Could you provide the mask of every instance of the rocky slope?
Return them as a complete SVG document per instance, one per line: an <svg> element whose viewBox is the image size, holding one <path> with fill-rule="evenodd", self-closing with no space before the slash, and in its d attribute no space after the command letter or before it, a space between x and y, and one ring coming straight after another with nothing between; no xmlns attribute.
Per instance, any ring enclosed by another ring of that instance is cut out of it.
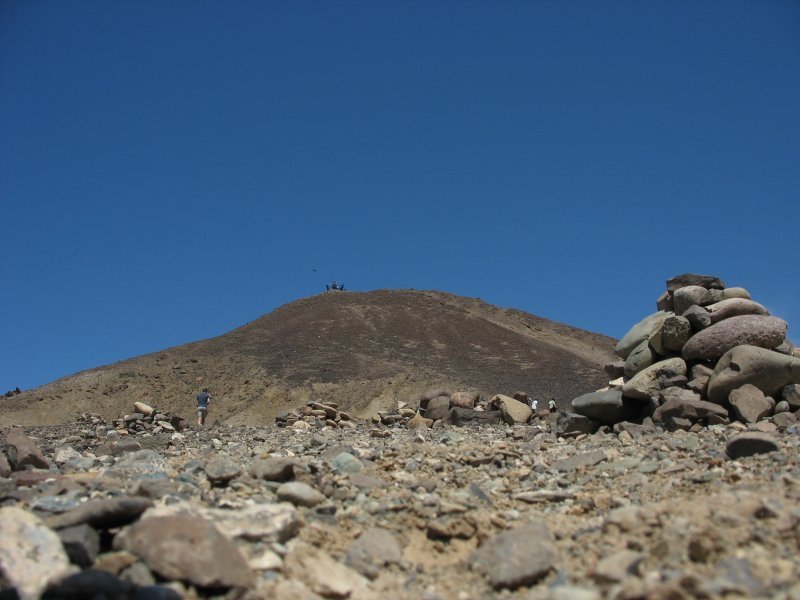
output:
<svg viewBox="0 0 800 600"><path fill-rule="evenodd" d="M445 293L404 290L385 290L370 292L332 292L293 302L223 336L169 349L67 377L37 389L1 399L0 425L66 423L82 412L96 412L108 419L121 416L138 400L187 418L191 417L194 396L200 387L209 387L216 400L210 418L233 424L264 424L272 422L276 414L311 400L334 401L355 416L368 416L435 386L473 390L484 395L521 390L548 402L553 397L563 407L575 396L603 385L602 365L610 359L615 340L524 313Z"/></svg>
<svg viewBox="0 0 800 600"><path fill-rule="evenodd" d="M384 425L358 421L353 428L214 427L209 430L121 436L96 416L70 425L31 428L4 431L5 453L0 455L0 595L10 598L14 587L22 598L208 598L476 600L483 599L800 598L800 464L798 427L777 428L767 436L738 422L670 433L647 422L600 429L596 434L564 434L557 415L540 411L530 424L467 427Z"/></svg>

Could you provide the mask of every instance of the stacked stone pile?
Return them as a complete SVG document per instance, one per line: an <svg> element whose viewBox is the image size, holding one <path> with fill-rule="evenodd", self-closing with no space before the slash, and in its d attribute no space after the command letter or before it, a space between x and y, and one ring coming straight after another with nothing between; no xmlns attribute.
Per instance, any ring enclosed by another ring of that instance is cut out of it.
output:
<svg viewBox="0 0 800 600"><path fill-rule="evenodd" d="M728 287L717 277L686 274L668 280L666 292L657 300L657 311L638 322L617 344L614 352L622 359L605 367L612 380L607 388L578 397L571 402L574 412L591 420L595 427L649 418L673 431L738 421L768 432L793 426L800 416L800 352L787 339L788 323L771 315L765 307L752 299L746 288Z"/></svg>
<svg viewBox="0 0 800 600"><path fill-rule="evenodd" d="M387 426L402 424L409 428L424 426L430 428L439 424L443 425L448 424L458 426L472 424L524 424L531 420L533 412L528 402L528 395L524 392L516 392L512 397L501 394L497 394L490 399L482 399L477 392L467 391L459 391L451 392L445 389L434 389L411 399L409 402L399 402L396 412L380 412L373 416L373 422Z"/></svg>
<svg viewBox="0 0 800 600"><path fill-rule="evenodd" d="M125 415L121 418L112 421L113 430L118 435L139 435L148 433L155 434L163 432L172 433L185 430L187 426L186 421L181 417L165 411L160 411L142 402L134 402L134 412ZM94 421L98 418L97 414L89 416Z"/></svg>
<svg viewBox="0 0 800 600"><path fill-rule="evenodd" d="M310 401L300 409L280 413L276 417L276 426L281 427L291 427L295 429L305 429L329 427L338 428L351 428L355 427L352 417L346 412L339 410L338 403L330 401L323 402L319 401Z"/></svg>

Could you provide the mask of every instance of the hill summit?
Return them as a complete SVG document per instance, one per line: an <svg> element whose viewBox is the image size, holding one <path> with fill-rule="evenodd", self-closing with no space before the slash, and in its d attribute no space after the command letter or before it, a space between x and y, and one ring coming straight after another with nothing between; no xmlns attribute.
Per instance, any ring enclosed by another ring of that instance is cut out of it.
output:
<svg viewBox="0 0 800 600"><path fill-rule="evenodd" d="M72 375L4 400L0 424L53 424L72 421L79 412L95 412L109 419L130 411L133 402L139 400L190 418L197 389L208 386L215 398L210 421L218 420L233 424L266 424L279 412L314 399L335 401L356 416L368 416L437 385L487 394L527 391L531 398L551 400L564 407L575 396L605 384L604 365L613 358L614 339L561 324L517 310L497 307L475 299L434 291L382 290L367 292L332 291L287 304L258 319L221 336L160 351Z"/></svg>

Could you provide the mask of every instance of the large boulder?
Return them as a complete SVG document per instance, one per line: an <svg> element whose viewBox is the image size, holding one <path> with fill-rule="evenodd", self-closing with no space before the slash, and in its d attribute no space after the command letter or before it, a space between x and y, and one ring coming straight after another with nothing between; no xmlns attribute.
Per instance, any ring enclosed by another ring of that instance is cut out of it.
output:
<svg viewBox="0 0 800 600"><path fill-rule="evenodd" d="M707 395L710 401L721 403L727 401L731 391L748 383L754 385L766 395L777 397L785 386L794 383L800 384L800 359L784 355L771 350L749 345L741 345L731 349L721 357L708 382Z"/></svg>
<svg viewBox="0 0 800 600"><path fill-rule="evenodd" d="M667 289L670 294L673 294L677 289L688 286L699 286L708 289L717 289L721 290L725 289L725 284L720 278L713 276L697 274L690 274L686 273L669 279L666 283Z"/></svg>
<svg viewBox="0 0 800 600"><path fill-rule="evenodd" d="M617 355L624 359L643 341L648 339L653 329L669 315L674 314L664 311L659 311L644 318L630 329L617 344L614 351Z"/></svg>
<svg viewBox="0 0 800 600"><path fill-rule="evenodd" d="M622 395L622 391L617 388L612 390L593 392L575 398L572 402L573 412L604 424L612 425L619 422L634 420L642 416L643 404L639 401L626 398Z"/></svg>
<svg viewBox="0 0 800 600"><path fill-rule="evenodd" d="M711 323L714 324L730 317L755 314L756 315L770 315L769 311L762 305L752 300L741 298L730 298L710 305L705 307L710 317Z"/></svg>
<svg viewBox="0 0 800 600"><path fill-rule="evenodd" d="M645 400L656 397L664 382L669 379L679 376L685 376L687 372L687 366L684 360L680 358L671 358L657 363L645 369L639 373L624 385L622 395L631 398Z"/></svg>
<svg viewBox="0 0 800 600"><path fill-rule="evenodd" d="M682 352L684 359L689 360L715 359L720 357L729 350L737 346L744 345L756 346L764 348L773 348L781 343L785 339L788 326L786 321L772 316L756 315L745 315L727 318L695 334L684 346Z"/></svg>

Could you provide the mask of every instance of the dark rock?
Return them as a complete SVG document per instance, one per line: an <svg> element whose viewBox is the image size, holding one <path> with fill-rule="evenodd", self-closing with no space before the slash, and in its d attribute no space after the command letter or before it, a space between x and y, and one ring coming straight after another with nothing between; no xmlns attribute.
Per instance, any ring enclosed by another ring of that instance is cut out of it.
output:
<svg viewBox="0 0 800 600"><path fill-rule="evenodd" d="M578 414L601 423L612 425L618 422L628 420L634 420L642 416L643 404L639 401L624 397L621 390L614 389L605 391L594 392L580 396L572 401L572 408Z"/></svg>
<svg viewBox="0 0 800 600"><path fill-rule="evenodd" d="M29 437L19 428L12 428L6 436L6 453L11 467L15 470L20 470L27 466L44 469L48 469L51 465L44 456L34 441Z"/></svg>
<svg viewBox="0 0 800 600"><path fill-rule="evenodd" d="M778 444L774 438L768 434L757 432L746 432L734 436L726 442L726 453L733 459L737 459L765 453L774 452L779 450Z"/></svg>
<svg viewBox="0 0 800 600"><path fill-rule="evenodd" d="M770 414L772 410L771 403L767 400L762 391L753 385L749 384L743 386L732 390L729 395L729 401L737 418L745 423L755 423Z"/></svg>
<svg viewBox="0 0 800 600"><path fill-rule="evenodd" d="M720 278L713 276L687 273L669 279L666 283L667 290L671 295L679 288L692 285L699 286L708 289L717 289L721 290L725 289L724 283Z"/></svg>
<svg viewBox="0 0 800 600"><path fill-rule="evenodd" d="M686 360L713 359L720 357L728 351L737 346L746 345L768 348L773 348L785 340L788 324L783 320L775 317L759 315L745 315L732 317L721 321L697 333L683 346L682 355Z"/></svg>
<svg viewBox="0 0 800 600"><path fill-rule="evenodd" d="M455 407L450 410L446 421L455 426L478 425L488 425L499 424L501 421L500 411L479 411Z"/></svg>
<svg viewBox="0 0 800 600"><path fill-rule="evenodd" d="M549 530L544 521L533 521L524 526L501 533L488 540L473 552L469 560L471 568L486 575L493 589L516 589L522 586L532 585L547 575L556 563L556 554L553 547Z"/></svg>
<svg viewBox="0 0 800 600"><path fill-rule="evenodd" d="M659 297L656 302L656 306L658 311L674 311L674 305L672 297L669 292L665 291Z"/></svg>
<svg viewBox="0 0 800 600"><path fill-rule="evenodd" d="M48 526L53 529L62 529L83 524L88 524L97 529L106 529L123 526L136 520L148 508L153 506L152 500L143 498L123 497L119 498L95 499L87 502L74 509L59 515L48 517L45 521Z"/></svg>
<svg viewBox="0 0 800 600"><path fill-rule="evenodd" d="M676 390L676 388L669 388L663 391L669 393L662 395L663 403L653 412L653 422L665 422L671 418L678 418L695 422L713 415L725 419L729 418L727 412L720 404L703 401L695 393L688 390Z"/></svg>
<svg viewBox="0 0 800 600"><path fill-rule="evenodd" d="M711 324L711 318L708 312L705 308L696 305L692 305L683 312L682 316L687 319L693 331L700 331L710 326Z"/></svg>
<svg viewBox="0 0 800 600"><path fill-rule="evenodd" d="M85 524L66 528L57 532L60 538L66 552L71 562L83 568L87 568L93 564L98 554L100 547L100 539L98 533L88 525Z"/></svg>
<svg viewBox="0 0 800 600"><path fill-rule="evenodd" d="M115 545L140 557L153 572L168 580L182 580L204 588L247 587L253 583L253 574L238 549L209 522L200 517L178 515L165 517L154 517L141 520L115 539Z"/></svg>
<svg viewBox="0 0 800 600"><path fill-rule="evenodd" d="M66 578L56 585L49 588L42 597L45 600L84 600L89 599L132 600L136 597L135 586L105 571L92 569L87 569Z"/></svg>

